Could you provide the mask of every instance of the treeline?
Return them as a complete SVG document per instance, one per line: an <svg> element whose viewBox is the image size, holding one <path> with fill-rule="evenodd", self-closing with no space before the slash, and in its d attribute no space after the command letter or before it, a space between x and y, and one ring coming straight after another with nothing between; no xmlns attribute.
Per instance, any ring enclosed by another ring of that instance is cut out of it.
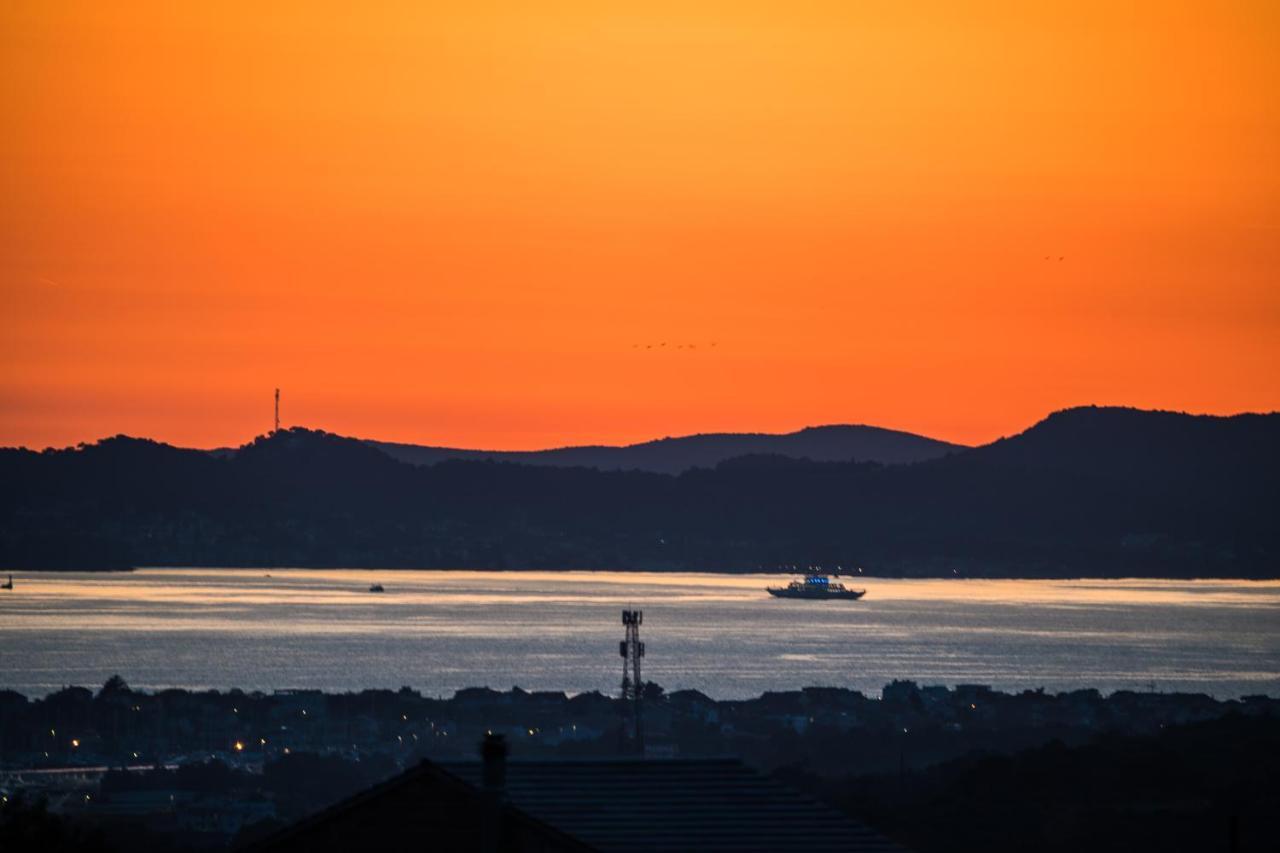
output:
<svg viewBox="0 0 1280 853"><path fill-rule="evenodd" d="M1280 781L1275 756L1280 755L1280 720L1229 716L1222 719L1168 728L1152 737L1110 733L1074 747L1057 742L1008 755L976 753L922 770L835 778L815 776L804 764L778 771L779 777L812 791L919 853L1045 851L1161 851L1165 853L1212 851L1274 851L1280 834Z"/></svg>
<svg viewBox="0 0 1280 853"><path fill-rule="evenodd" d="M1170 413L1088 408L1059 412L1019 436L912 465L816 462L768 456L744 457L677 475L457 461L422 468L404 464L357 440L297 428L256 440L229 457L122 437L63 451L0 450L0 567L84 569L158 565L468 568L586 568L752 570L811 564L861 566L868 574L998 576L1276 576L1280 551L1279 416L1196 417Z"/></svg>

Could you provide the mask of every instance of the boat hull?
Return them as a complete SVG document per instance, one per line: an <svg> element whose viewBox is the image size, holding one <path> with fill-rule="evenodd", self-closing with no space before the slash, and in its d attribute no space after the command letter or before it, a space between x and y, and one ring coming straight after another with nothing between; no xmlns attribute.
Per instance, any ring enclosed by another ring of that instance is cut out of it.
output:
<svg viewBox="0 0 1280 853"><path fill-rule="evenodd" d="M856 600L862 598L865 594L865 590L815 591L804 590L798 591L787 588L768 587L767 590L771 596L782 598L790 598L812 600L831 600L835 599Z"/></svg>

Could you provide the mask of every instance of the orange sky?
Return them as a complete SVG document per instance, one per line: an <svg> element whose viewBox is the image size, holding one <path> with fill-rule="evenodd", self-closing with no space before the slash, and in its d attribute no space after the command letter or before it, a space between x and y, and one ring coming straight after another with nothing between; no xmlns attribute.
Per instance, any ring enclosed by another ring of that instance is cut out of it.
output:
<svg viewBox="0 0 1280 853"><path fill-rule="evenodd" d="M1217 412L1280 409L1280 3L975 3L939 3L543 2L525 4L64 2L9 0L0 6L0 444L62 445L122 432L199 446L240 443L270 426L272 388L284 388L284 422L391 440L506 448L626 441L706 430L787 430L814 423L869 422L972 443L1020 430L1052 409L1090 402Z"/></svg>

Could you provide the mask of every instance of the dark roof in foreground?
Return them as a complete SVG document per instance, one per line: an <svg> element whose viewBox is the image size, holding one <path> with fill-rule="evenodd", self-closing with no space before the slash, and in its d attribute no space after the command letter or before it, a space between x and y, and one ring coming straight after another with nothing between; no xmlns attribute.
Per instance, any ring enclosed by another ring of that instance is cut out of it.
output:
<svg viewBox="0 0 1280 853"><path fill-rule="evenodd" d="M850 851L897 851L896 847L864 825L731 758L714 759L664 760L629 759L562 761L513 761L507 764L505 789L508 802L523 812L607 853L701 850L830 853ZM478 762L440 764L445 771L477 786L481 783L482 765Z"/></svg>
<svg viewBox="0 0 1280 853"><path fill-rule="evenodd" d="M423 763L401 775L326 810L256 846L267 850L357 850L363 852L402 850L601 851L605 853L656 853L660 851L722 851L726 853L875 853L901 850L866 826L731 758L654 760L623 759L506 761L501 799L484 787L484 766L481 762Z"/></svg>
<svg viewBox="0 0 1280 853"><path fill-rule="evenodd" d="M589 853L594 849L557 829L528 816L515 807L489 800L478 789L426 760L414 768L321 811L250 846L244 851L272 851L278 853L397 853L496 851L500 853ZM485 843L486 829L490 831L490 843Z"/></svg>

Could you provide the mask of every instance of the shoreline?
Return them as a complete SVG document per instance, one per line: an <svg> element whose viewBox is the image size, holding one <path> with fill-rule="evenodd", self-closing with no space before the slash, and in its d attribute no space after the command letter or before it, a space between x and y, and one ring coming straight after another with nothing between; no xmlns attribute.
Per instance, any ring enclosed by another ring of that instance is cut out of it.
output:
<svg viewBox="0 0 1280 853"><path fill-rule="evenodd" d="M1059 700L1094 692L1103 703L1123 696L1141 700L1165 701L1181 699L1207 700L1220 705L1232 704L1244 707L1255 701L1280 702L1280 693L1257 692L1222 698L1205 691L1131 689L1119 688L1108 690L1092 687L1050 690L1040 685L1009 689L965 683L938 683L920 679L894 679L882 687L878 695L849 687L816 684L803 687L764 691L744 698L719 698L693 688L679 688L668 692L663 689L661 701L691 697L718 705L734 706L779 701L784 697L814 695L858 695L871 702L885 702L885 690L901 685L910 685L922 691L943 690L953 693L979 689L1000 700L1015 701L1026 698ZM366 686L359 689L345 690L292 686L282 686L265 689L233 687L193 687L171 685L130 687L132 693L154 699L171 693L211 699L242 697L258 700L268 700L291 696L318 696L324 698L359 697L368 694L402 694L406 691L428 701L452 703L474 701L477 697L497 701L553 697L569 701L591 697L620 702L615 695L597 690L577 691L546 689L527 690L516 685L504 688L482 685L461 687L451 693L429 694L411 686ZM24 697L30 702L41 702L65 691L88 691L97 696L103 686L65 685L44 694L31 694L0 684L0 694L10 692Z"/></svg>
<svg viewBox="0 0 1280 853"><path fill-rule="evenodd" d="M674 567L572 567L525 566L521 567L469 566L437 567L426 566L328 565L189 565L167 564L120 567L29 568L0 569L0 575L52 575L82 573L93 574L128 574L138 571L190 571L269 572L275 571L416 572L444 573L465 572L503 574L560 573L672 574L723 576L799 576L809 573L800 569L777 568L725 569ZM1081 574L1075 573L1005 574L948 573L944 572L862 573L836 572L817 568L813 573L853 580L1066 581L1169 581L1280 582L1280 573L1252 576L1144 574Z"/></svg>

